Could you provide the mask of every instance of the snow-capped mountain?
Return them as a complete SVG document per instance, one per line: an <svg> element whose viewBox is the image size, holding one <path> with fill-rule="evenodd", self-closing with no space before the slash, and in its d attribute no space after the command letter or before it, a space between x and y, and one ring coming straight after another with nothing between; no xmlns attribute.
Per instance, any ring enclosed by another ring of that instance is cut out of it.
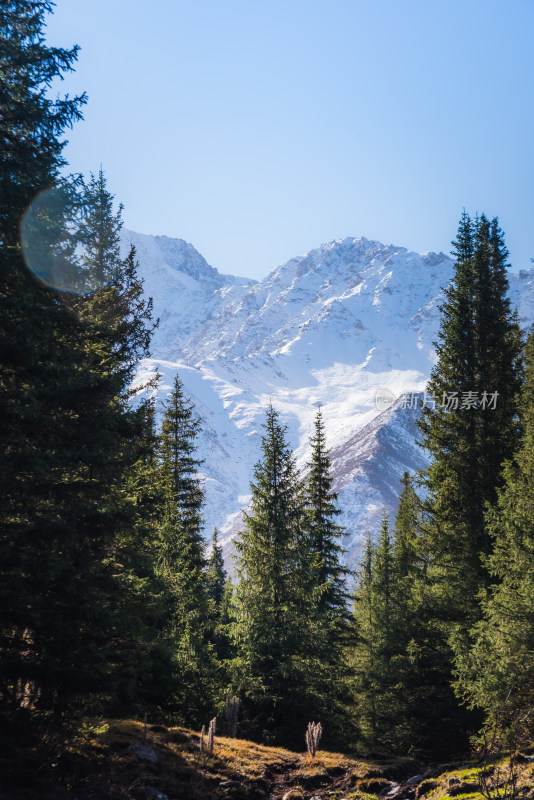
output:
<svg viewBox="0 0 534 800"><path fill-rule="evenodd" d="M249 501L252 467L260 458L262 425L269 400L279 412L300 466L304 469L317 406L322 408L342 517L339 522L347 527L348 563L356 560L363 536L376 530L384 510L395 510L402 472L425 467L425 454L415 442L417 412L399 399L402 395L423 391L434 361L433 343L437 334L442 291L453 275L453 261L442 253L421 254L362 238L333 241L277 267L261 282L221 275L191 246L182 240L123 231L123 246L135 245L147 296L153 297L155 315L161 319L152 344L153 357L143 364L142 374L158 368L162 375L159 398L164 399L177 372L203 421L198 453L204 460L206 535L217 526L227 544L240 527L243 509ZM525 328L534 319L534 269L510 274L510 295ZM376 404L377 389L387 390L392 404Z"/></svg>

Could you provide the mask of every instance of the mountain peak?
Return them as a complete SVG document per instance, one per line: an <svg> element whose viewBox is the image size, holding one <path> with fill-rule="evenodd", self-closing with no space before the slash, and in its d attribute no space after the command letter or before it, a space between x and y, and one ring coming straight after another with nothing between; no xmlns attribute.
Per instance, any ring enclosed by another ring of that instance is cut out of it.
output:
<svg viewBox="0 0 534 800"><path fill-rule="evenodd" d="M253 468L260 454L262 425L269 399L280 413L300 466L309 459L308 444L317 405L323 408L328 445L332 450L336 484L349 536L347 548L355 560L366 527L373 529L385 508L393 512L402 472L423 465L424 458L413 444L415 412L398 401L391 413L381 413L375 401L377 390L387 389L394 397L423 391L435 359L433 343L439 329L442 292L454 274L454 263L445 253L418 253L402 247L361 237L332 240L279 266L259 282L220 275L189 243L163 236L151 237L126 231L125 242L136 244L146 294L154 298L154 314L161 319L152 344L155 357L144 364L145 371L157 369L163 375L159 397L165 397L177 372L202 421L199 457L205 459L206 529L209 534L216 525L226 539L239 529ZM511 298L525 328L534 318L534 272L509 273Z"/></svg>

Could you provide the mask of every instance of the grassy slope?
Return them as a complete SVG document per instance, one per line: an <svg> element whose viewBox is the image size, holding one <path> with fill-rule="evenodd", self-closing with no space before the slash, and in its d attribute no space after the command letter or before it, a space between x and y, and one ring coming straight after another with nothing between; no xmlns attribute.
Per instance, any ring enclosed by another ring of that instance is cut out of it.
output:
<svg viewBox="0 0 534 800"><path fill-rule="evenodd" d="M200 755L198 734L183 728L148 727L147 744L157 755L157 764L141 759L130 747L131 743L143 739L143 724L132 721L109 721L104 724L86 722L73 733L67 746L50 743L33 749L9 748L0 754L0 800L61 800L68 798L80 800L147 800L152 788L168 796L169 800L205 800L223 798L230 800L271 798L277 800L292 789L296 798L327 797L331 800L376 800L378 792L391 780L401 782L420 770L422 766L409 759L369 760L320 751L313 762L307 755L260 745L244 740L216 737L213 756ZM427 779L418 787L417 797L427 797L431 800L483 800L478 790L475 768L455 770L451 767L448 771L430 770ZM520 795L534 799L534 762L518 764Z"/></svg>

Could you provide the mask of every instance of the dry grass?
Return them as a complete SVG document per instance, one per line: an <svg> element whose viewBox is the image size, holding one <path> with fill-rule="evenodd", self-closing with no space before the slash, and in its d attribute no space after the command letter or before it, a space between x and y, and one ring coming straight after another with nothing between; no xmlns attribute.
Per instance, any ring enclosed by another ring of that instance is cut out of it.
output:
<svg viewBox="0 0 534 800"><path fill-rule="evenodd" d="M24 770L13 762L3 764L0 800L42 800L49 797L55 800L103 800L146 800L148 787L152 787L172 798L183 800L205 800L212 798L231 800L270 798L278 799L291 789L307 798L315 795L333 800L377 800L378 789L386 784L386 779L402 780L419 771L410 759L364 760L348 755L319 751L313 760L306 752L297 753L240 739L215 736L214 755L200 754L199 733L180 727L167 728L155 725L148 728L146 744L157 754L157 764L142 760L130 748L131 742L143 740L144 724L136 721L86 720L74 730L67 744L56 754L33 753L34 770L28 771L28 753L24 755ZM439 775L434 771L434 786L427 780L429 791L421 795L422 800L483 800L479 792L449 793L448 779L455 778L467 787L476 781L476 767L461 770L453 768ZM520 788L522 797L534 799L534 763L520 764Z"/></svg>

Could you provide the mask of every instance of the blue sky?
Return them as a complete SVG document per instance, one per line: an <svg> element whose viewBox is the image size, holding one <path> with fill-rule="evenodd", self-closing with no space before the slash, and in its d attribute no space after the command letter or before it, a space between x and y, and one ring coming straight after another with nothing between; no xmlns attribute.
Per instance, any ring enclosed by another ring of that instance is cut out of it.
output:
<svg viewBox="0 0 534 800"><path fill-rule="evenodd" d="M364 0L175 0L57 0L54 14L48 18L47 39L50 44L82 46L75 74L61 83L60 91L89 93L83 121L70 132L66 155L73 171L88 173L104 166L110 189L125 206L125 225L140 232L175 236L191 242L219 271L259 278L280 263L334 238L362 236L415 249L449 252L462 208L500 218L514 269L527 268L534 257L534 45L534 0Z"/></svg>

